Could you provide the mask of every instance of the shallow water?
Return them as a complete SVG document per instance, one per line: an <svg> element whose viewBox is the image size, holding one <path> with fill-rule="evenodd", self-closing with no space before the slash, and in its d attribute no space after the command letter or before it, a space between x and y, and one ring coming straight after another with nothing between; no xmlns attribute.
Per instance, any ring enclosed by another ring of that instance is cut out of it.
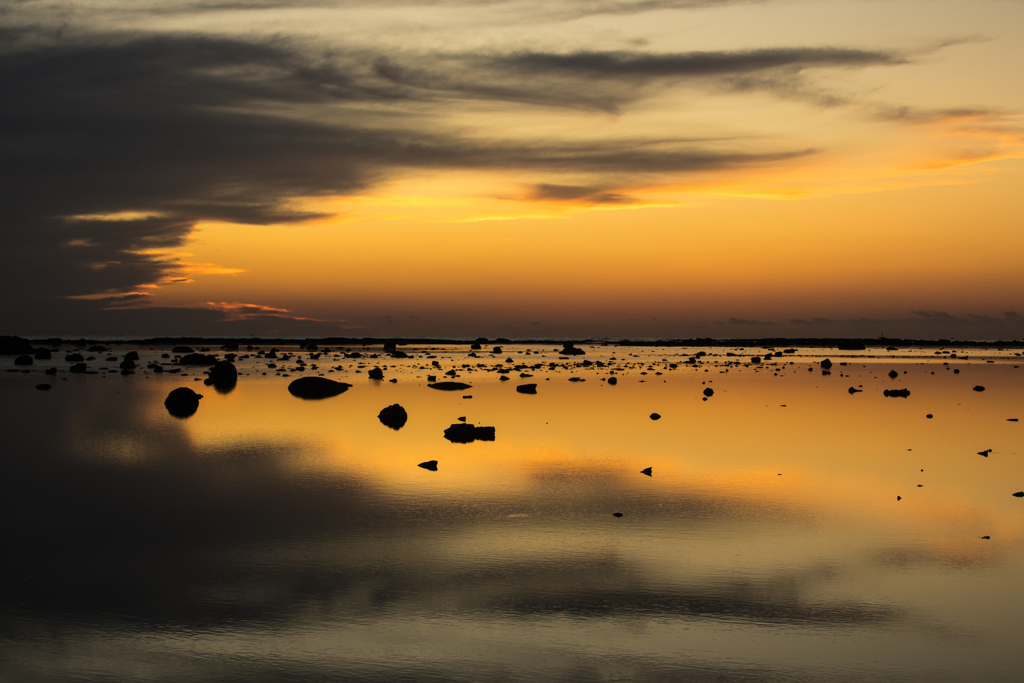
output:
<svg viewBox="0 0 1024 683"><path fill-rule="evenodd" d="M587 355L562 360L552 348L505 346L501 355L459 347L403 348L412 359L320 357L281 346L292 360L240 359L238 387L226 394L200 384L201 368L157 376L144 370L168 348L142 347L140 369L131 377L109 372L118 363L89 362L100 374L68 375L64 348L25 373L0 357L0 389L5 441L0 467L0 519L4 548L0 626L0 681L481 680L861 680L1018 681L1024 628L1024 497L1023 425L1024 386L1014 351L957 350L958 359L929 350L834 352L831 375L821 374L821 352L807 349L753 366L748 356L767 351L709 348L696 367L684 363L698 349L586 347ZM317 373L354 385L342 395L312 402L288 394L290 380ZM459 418L496 428L496 441L450 444L441 433ZM180 385L205 394L195 415L176 419L162 406L165 395ZM426 378L454 368L472 388L461 393L430 390ZM398 432L379 423L376 413L394 402L406 407L410 421ZM538 383L537 395L518 394L516 384ZM504 382L493 368L537 365L512 371ZM909 398L884 397L891 388L910 388ZM386 380L368 380L366 370L380 365ZM436 473L416 466L437 459Z"/></svg>

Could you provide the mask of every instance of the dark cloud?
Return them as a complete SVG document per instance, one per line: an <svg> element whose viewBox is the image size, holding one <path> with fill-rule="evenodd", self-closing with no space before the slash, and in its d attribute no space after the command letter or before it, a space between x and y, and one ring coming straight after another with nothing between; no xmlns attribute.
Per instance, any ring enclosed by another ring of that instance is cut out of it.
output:
<svg viewBox="0 0 1024 683"><path fill-rule="evenodd" d="M637 201L634 197L614 192L605 191L597 188L551 184L538 184L532 187L528 197L533 200L550 201L577 201L592 204L625 204Z"/></svg>

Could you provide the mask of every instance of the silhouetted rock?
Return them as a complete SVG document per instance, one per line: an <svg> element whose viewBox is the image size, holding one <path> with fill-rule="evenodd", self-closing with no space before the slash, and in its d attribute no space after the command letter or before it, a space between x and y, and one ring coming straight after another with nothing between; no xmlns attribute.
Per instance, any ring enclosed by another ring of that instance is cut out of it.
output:
<svg viewBox="0 0 1024 683"><path fill-rule="evenodd" d="M610 377L607 379L607 383L611 385L616 385L617 383L617 378L613 376L614 377Z"/></svg>
<svg viewBox="0 0 1024 683"><path fill-rule="evenodd" d="M865 345L861 342L850 340L844 340L837 343L838 350L850 351L851 350L864 350L866 349Z"/></svg>
<svg viewBox="0 0 1024 683"><path fill-rule="evenodd" d="M448 440L454 443L470 443L476 440L491 441L495 440L495 427L478 427L472 424L460 423L455 423L444 431L444 437Z"/></svg>
<svg viewBox="0 0 1024 683"><path fill-rule="evenodd" d="M848 390L849 393L852 394L858 393L864 391L861 389L859 389L851 386Z"/></svg>
<svg viewBox="0 0 1024 683"><path fill-rule="evenodd" d="M899 373L895 370L891 370L888 374L889 377L894 379L898 377Z"/></svg>
<svg viewBox="0 0 1024 683"><path fill-rule="evenodd" d="M752 356L750 360L751 365L752 364L761 364L762 362L762 358L758 356Z"/></svg>
<svg viewBox="0 0 1024 683"><path fill-rule="evenodd" d="M492 350L493 355L494 354L501 354L502 352L502 347L498 346L494 346Z"/></svg>
<svg viewBox="0 0 1024 683"><path fill-rule="evenodd" d="M65 362L80 362L84 361L84 357L81 354L75 353L65 355Z"/></svg>
<svg viewBox="0 0 1024 683"><path fill-rule="evenodd" d="M15 336L0 336L0 355L15 355L30 354L34 351L31 344L28 340Z"/></svg>
<svg viewBox="0 0 1024 683"><path fill-rule="evenodd" d="M394 430L399 430L406 424L408 417L407 412L401 405L396 403L389 406L381 410L378 415L378 418L382 424Z"/></svg>
<svg viewBox="0 0 1024 683"><path fill-rule="evenodd" d="M210 370L206 383L214 386L220 389L225 389L233 387L237 384L238 375L236 367L229 361L224 360L216 362Z"/></svg>
<svg viewBox="0 0 1024 683"><path fill-rule="evenodd" d="M617 518L621 518L623 515L623 513L617 512L611 514Z"/></svg>
<svg viewBox="0 0 1024 683"><path fill-rule="evenodd" d="M926 417L928 419L933 419L933 414L927 414Z"/></svg>
<svg viewBox="0 0 1024 683"><path fill-rule="evenodd" d="M181 387L171 391L165 400L165 406L169 413L177 417L187 417L195 413L198 409L199 401L203 396L186 387Z"/></svg>
<svg viewBox="0 0 1024 683"><path fill-rule="evenodd" d="M980 455L987 458L992 451L992 449L987 449L977 453Z"/></svg>
<svg viewBox="0 0 1024 683"><path fill-rule="evenodd" d="M482 347L480 343L473 343L471 346L471 350L475 351L478 350L482 350Z"/></svg>
<svg viewBox="0 0 1024 683"><path fill-rule="evenodd" d="M824 359L824 360L820 362L820 366L824 369L830 369L833 365L830 359Z"/></svg>
<svg viewBox="0 0 1024 683"><path fill-rule="evenodd" d="M902 397L904 398L909 397L910 393L909 389L900 389L896 390L886 390L883 392L884 396L889 397Z"/></svg>
<svg viewBox="0 0 1024 683"><path fill-rule="evenodd" d="M137 351L130 351L125 354L124 359L137 361L140 359L139 355Z"/></svg>
<svg viewBox="0 0 1024 683"><path fill-rule="evenodd" d="M391 357L397 359L406 359L410 357L406 352L399 350L395 350L390 353Z"/></svg>
<svg viewBox="0 0 1024 683"><path fill-rule="evenodd" d="M40 384L37 384L35 388L38 390L47 391L51 390L52 388L53 387L49 384L44 383Z"/></svg>
<svg viewBox="0 0 1024 683"><path fill-rule="evenodd" d="M56 367L52 367L45 370L43 374L50 375L56 375L57 373L57 369Z"/></svg>
<svg viewBox="0 0 1024 683"><path fill-rule="evenodd" d="M349 389L352 385L320 377L302 377L291 382L287 388L292 395L305 399L320 399L338 395Z"/></svg>
<svg viewBox="0 0 1024 683"><path fill-rule="evenodd" d="M510 381L511 378L506 375L503 375L499 377L499 381Z"/></svg>
<svg viewBox="0 0 1024 683"><path fill-rule="evenodd" d="M194 353L194 350L187 346L181 345L179 346L175 346L171 351L171 353L178 354L189 354Z"/></svg>
<svg viewBox="0 0 1024 683"><path fill-rule="evenodd" d="M985 387L980 385L978 385L973 387L973 390L977 392L981 392L985 391Z"/></svg>
<svg viewBox="0 0 1024 683"><path fill-rule="evenodd" d="M417 464L419 467L431 471L438 471L438 461L434 460L432 460Z"/></svg>
<svg viewBox="0 0 1024 683"><path fill-rule="evenodd" d="M69 372L77 374L83 374L87 372L87 365L84 363L78 363L73 365L69 368Z"/></svg>
<svg viewBox="0 0 1024 683"><path fill-rule="evenodd" d="M470 385L458 382L444 381L442 382L436 382L428 385L429 388L445 391L461 391L472 387Z"/></svg>
<svg viewBox="0 0 1024 683"><path fill-rule="evenodd" d="M51 352L47 349L36 349L33 355L35 360L50 360L52 356L51 357Z"/></svg>
<svg viewBox="0 0 1024 683"><path fill-rule="evenodd" d="M181 357L178 362L182 365L199 366L211 366L217 363L218 361L217 357L213 355L207 355L199 353L192 353Z"/></svg>
<svg viewBox="0 0 1024 683"><path fill-rule="evenodd" d="M652 476L652 467L648 467L642 470L641 469L641 474L647 475L648 476Z"/></svg>
<svg viewBox="0 0 1024 683"><path fill-rule="evenodd" d="M585 351L581 349L575 347L572 342L567 342L563 345L563 349L559 353L562 355L584 355Z"/></svg>
<svg viewBox="0 0 1024 683"><path fill-rule="evenodd" d="M1017 492L1013 494L1011 494L1015 497L1024 497L1024 491L1020 491L1022 492Z"/></svg>
<svg viewBox="0 0 1024 683"><path fill-rule="evenodd" d="M537 384L524 384L516 386L516 392L524 394L537 394Z"/></svg>
<svg viewBox="0 0 1024 683"><path fill-rule="evenodd" d="M378 367L376 367L370 370L367 372L369 379L382 380L384 377L383 371Z"/></svg>
<svg viewBox="0 0 1024 683"><path fill-rule="evenodd" d="M650 419L655 421L661 419L661 415L657 413L653 413L651 414L650 415Z"/></svg>
<svg viewBox="0 0 1024 683"><path fill-rule="evenodd" d="M33 357L29 355L21 355L16 358L14 362L15 365L26 366L35 364L34 363Z"/></svg>
<svg viewBox="0 0 1024 683"><path fill-rule="evenodd" d="M120 362L119 366L121 370L133 370L136 366L135 361L127 358Z"/></svg>
<svg viewBox="0 0 1024 683"><path fill-rule="evenodd" d="M714 395L714 391L712 388L708 387L703 390L703 392L704 396L709 397L713 396Z"/></svg>

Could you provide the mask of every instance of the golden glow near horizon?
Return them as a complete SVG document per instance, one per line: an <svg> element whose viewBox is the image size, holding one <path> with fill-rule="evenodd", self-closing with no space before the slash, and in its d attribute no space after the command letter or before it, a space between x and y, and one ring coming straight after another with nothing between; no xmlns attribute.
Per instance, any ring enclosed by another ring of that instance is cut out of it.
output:
<svg viewBox="0 0 1024 683"><path fill-rule="evenodd" d="M288 73L291 62L261 55L253 67L212 67L203 77L235 77L246 87L296 87L315 70L339 69L310 96L253 95L247 114L317 131L334 130L352 146L313 159L281 152L243 162L255 176L287 163L311 177L282 192L270 182L267 200L284 211L267 219L245 195L246 172L234 167L208 209L190 209L187 193L149 210L141 200L125 208L77 213L70 224L108 224L181 215L193 225L177 243L129 252L154 264L160 276L74 295L81 299L112 297L112 306L273 312L277 332L298 320L323 323L314 333L435 334L706 336L875 336L885 324L893 335L967 335L985 320L984 335L1024 336L1015 314L1024 313L1020 189L1024 184L1024 7L1020 3L936 1L708 3L702 6L566 3L550 7L510 2L193 10L186 4L165 13L95 1L68 13L79 33L124 31L242 41L274 33L271 49L306 55L313 71ZM333 181L351 153L359 158L351 181ZM85 234L67 242L84 251L99 242ZM952 327L930 326L945 315L960 321Z"/></svg>

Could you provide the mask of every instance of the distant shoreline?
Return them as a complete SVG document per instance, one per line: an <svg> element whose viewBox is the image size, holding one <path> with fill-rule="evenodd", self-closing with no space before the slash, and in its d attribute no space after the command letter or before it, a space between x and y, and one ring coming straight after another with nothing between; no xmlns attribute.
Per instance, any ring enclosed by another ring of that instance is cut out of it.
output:
<svg viewBox="0 0 1024 683"><path fill-rule="evenodd" d="M676 339L580 338L519 338L369 337L358 338L342 337L214 337L192 336L131 338L94 337L77 338L2 336L0 340L0 347L18 346L18 342L56 346L68 344L85 345L98 343L138 345L196 345L200 346L253 345L297 345L304 347L310 344L321 346L405 346L483 344L499 345L506 344L543 346L568 342L579 345L607 346L678 347L777 347L781 346L831 348L850 351L892 347L911 347L934 348L949 346L987 348L1024 348L1024 340L981 340L872 338L743 338L727 339L705 338Z"/></svg>

